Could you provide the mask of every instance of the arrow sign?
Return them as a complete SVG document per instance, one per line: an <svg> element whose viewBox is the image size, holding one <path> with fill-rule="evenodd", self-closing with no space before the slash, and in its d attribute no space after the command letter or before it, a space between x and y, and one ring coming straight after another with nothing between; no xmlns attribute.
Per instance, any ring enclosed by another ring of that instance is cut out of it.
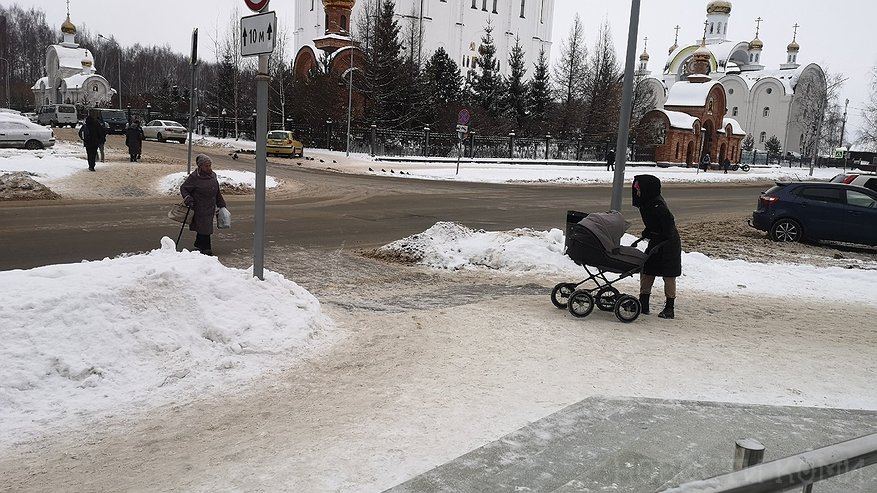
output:
<svg viewBox="0 0 877 493"><path fill-rule="evenodd" d="M250 56L266 54L273 52L276 42L276 37L272 34L276 33L276 13L273 11L241 18L241 56Z"/></svg>

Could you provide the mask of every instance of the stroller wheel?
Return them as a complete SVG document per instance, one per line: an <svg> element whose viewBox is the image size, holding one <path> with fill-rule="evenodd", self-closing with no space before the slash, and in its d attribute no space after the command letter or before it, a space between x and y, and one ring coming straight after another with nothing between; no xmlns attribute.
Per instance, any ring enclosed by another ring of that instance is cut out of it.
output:
<svg viewBox="0 0 877 493"><path fill-rule="evenodd" d="M612 286L607 286L600 289L595 297L595 301L598 308L603 311L613 311L616 301L620 297L620 292Z"/></svg>
<svg viewBox="0 0 877 493"><path fill-rule="evenodd" d="M637 319L641 312L641 305L638 299L630 295L623 295L615 302L614 309L614 313L619 320L625 323L632 322Z"/></svg>
<svg viewBox="0 0 877 493"><path fill-rule="evenodd" d="M559 283L552 289L551 296L551 301L557 308L562 309L567 308L567 305L569 297L575 290L577 284L567 283Z"/></svg>
<svg viewBox="0 0 877 493"><path fill-rule="evenodd" d="M592 295L586 290L583 289L574 291L569 297L568 304L568 309L571 314L576 317L585 317L591 313L595 304Z"/></svg>

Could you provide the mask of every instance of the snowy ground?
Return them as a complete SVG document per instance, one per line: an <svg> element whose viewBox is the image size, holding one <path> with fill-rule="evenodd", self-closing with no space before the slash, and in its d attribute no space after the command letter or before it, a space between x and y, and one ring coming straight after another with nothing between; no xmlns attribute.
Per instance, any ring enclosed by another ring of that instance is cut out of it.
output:
<svg viewBox="0 0 877 493"><path fill-rule="evenodd" d="M129 467L139 471L143 456L132 453L127 441L136 440L139 448L178 447L198 465L173 460L175 449L149 454L169 460L156 474L125 485L132 489L155 489L159 476L175 487L189 490L248 489L314 491L372 491L388 487L589 395L641 396L770 404L877 409L873 387L877 342L875 290L877 283L877 257L847 260L847 268L721 260L695 252L685 252L678 319L669 323L650 316L624 326L605 313L579 320L551 307L547 294L498 295L488 300L383 312L351 309L358 303L411 299L425 282L452 297L471 286L544 286L582 279L583 270L562 255L562 231L475 231L458 224L439 223L423 233L390 244L374 253L377 258L417 260L420 264L370 291L345 296L328 308L292 279L268 271L265 282L254 281L248 271L224 267L218 259L177 251L167 238L151 252L100 261L0 272L0 470L44 435L58 441L64 454L82 444L65 442L64 429L89 434L105 419L137 431L121 432L119 449L108 448L114 471ZM26 171L49 184L73 180L87 168L76 147L59 146L40 155L0 150L0 171ZM460 169L472 179L534 180L530 167L502 166L480 175L480 165ZM611 179L606 170L539 166L541 181L569 182L569 171L584 179ZM327 166L358 172L386 164L330 153L313 154ZM56 480L68 485L92 481L95 490L119 488L113 477L85 471L78 481L66 482L75 471L63 464ZM695 170L650 168L664 180L725 179L722 173L692 174ZM216 442L188 449L175 424L197 426L202 420L206 429L183 436L212 436ZM408 163L393 169L440 179L451 167ZM151 193L168 194L180 177L157 166ZM784 179L785 169L756 169L740 178ZM237 417L251 415L260 411L256 432ZM78 198L86 185L62 189ZM630 292L636 290L633 278L619 284ZM837 171L817 170L823 180Z"/></svg>

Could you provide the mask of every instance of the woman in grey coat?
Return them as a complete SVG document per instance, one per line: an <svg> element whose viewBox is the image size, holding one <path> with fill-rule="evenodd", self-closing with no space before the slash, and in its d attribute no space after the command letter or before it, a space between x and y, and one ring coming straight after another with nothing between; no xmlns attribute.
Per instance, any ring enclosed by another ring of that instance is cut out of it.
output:
<svg viewBox="0 0 877 493"><path fill-rule="evenodd" d="M212 160L204 154L199 154L195 159L197 167L186 179L180 188L181 194L186 205L192 208L192 221L189 229L196 232L194 247L206 255L212 255L211 238L213 231L213 220L217 207L226 207L226 203L222 195L216 174L212 170Z"/></svg>

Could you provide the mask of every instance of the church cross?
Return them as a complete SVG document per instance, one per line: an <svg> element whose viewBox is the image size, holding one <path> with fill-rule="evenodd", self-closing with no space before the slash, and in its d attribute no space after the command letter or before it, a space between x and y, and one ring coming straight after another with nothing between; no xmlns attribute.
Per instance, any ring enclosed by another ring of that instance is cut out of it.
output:
<svg viewBox="0 0 877 493"><path fill-rule="evenodd" d="M644 51L648 50L647 49L648 36L644 37Z"/></svg>
<svg viewBox="0 0 877 493"><path fill-rule="evenodd" d="M796 23L797 24L793 25L794 32L793 33L793 42L794 42L796 38L797 30L800 26Z"/></svg>
<svg viewBox="0 0 877 493"><path fill-rule="evenodd" d="M756 32L756 36L754 37L758 38L759 33L760 29L760 23L764 20L760 17L759 16L756 20L757 25Z"/></svg>
<svg viewBox="0 0 877 493"><path fill-rule="evenodd" d="M704 30L703 34L702 45L705 46L705 38L706 38L708 23L709 25L708 21L704 21Z"/></svg>
<svg viewBox="0 0 877 493"><path fill-rule="evenodd" d="M66 1L67 7L67 14L68 18L70 14L70 8L69 10L70 4L70 0L68 0Z"/></svg>
<svg viewBox="0 0 877 493"><path fill-rule="evenodd" d="M675 37L674 44L678 44L678 33L680 29L680 27L678 24L675 28L675 33L676 31Z"/></svg>

